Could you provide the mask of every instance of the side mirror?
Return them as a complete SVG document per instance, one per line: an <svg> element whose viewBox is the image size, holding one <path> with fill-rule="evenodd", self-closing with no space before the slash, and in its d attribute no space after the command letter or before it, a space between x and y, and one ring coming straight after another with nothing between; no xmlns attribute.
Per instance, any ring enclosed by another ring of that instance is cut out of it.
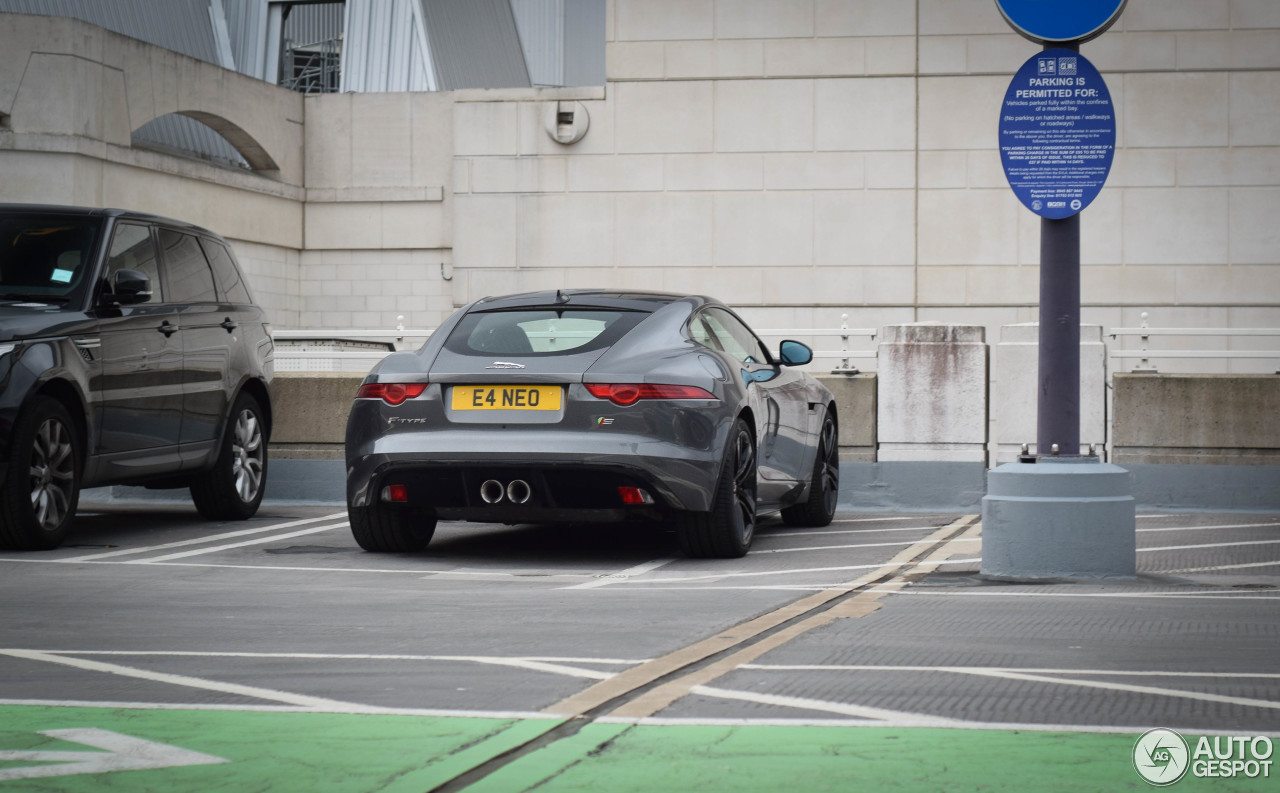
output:
<svg viewBox="0 0 1280 793"><path fill-rule="evenodd" d="M152 294L149 276L141 272L127 269L122 269L114 272L110 278L109 289L103 296L104 302L120 305L131 305L146 302L151 300Z"/></svg>
<svg viewBox="0 0 1280 793"><path fill-rule="evenodd" d="M782 365L789 366L803 365L811 362L813 358L813 351L806 345L792 339L781 342L779 358Z"/></svg>

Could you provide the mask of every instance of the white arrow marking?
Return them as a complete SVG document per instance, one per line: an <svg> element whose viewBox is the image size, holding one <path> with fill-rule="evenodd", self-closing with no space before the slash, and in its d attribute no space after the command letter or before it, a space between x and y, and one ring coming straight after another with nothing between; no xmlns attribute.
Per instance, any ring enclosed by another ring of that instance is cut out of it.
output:
<svg viewBox="0 0 1280 793"><path fill-rule="evenodd" d="M18 779L93 773L100 773L222 763L231 762L226 759L94 728L41 731L46 736L107 750L103 752L49 751L0 751L0 761L56 763L52 765L31 766L0 769L0 781Z"/></svg>

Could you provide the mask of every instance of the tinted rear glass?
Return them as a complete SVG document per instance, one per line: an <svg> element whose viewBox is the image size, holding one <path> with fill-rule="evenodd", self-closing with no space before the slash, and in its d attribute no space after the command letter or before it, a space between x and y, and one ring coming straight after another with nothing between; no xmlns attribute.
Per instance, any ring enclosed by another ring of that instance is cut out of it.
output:
<svg viewBox="0 0 1280 793"><path fill-rule="evenodd" d="M649 314L636 311L576 309L529 309L471 313L465 316L446 341L445 347L453 353L485 356L504 355L508 356L525 355L550 356L597 350L611 345Z"/></svg>
<svg viewBox="0 0 1280 793"><path fill-rule="evenodd" d="M9 300L48 301L61 303L76 299L91 278L92 256L101 221L97 219L70 216L23 213L0 218L0 294Z"/></svg>

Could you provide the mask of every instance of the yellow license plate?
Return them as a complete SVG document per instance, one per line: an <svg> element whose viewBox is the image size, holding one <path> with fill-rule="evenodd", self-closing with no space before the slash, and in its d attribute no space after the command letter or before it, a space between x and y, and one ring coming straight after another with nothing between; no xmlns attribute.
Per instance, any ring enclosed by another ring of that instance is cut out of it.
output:
<svg viewBox="0 0 1280 793"><path fill-rule="evenodd" d="M453 410L519 410L556 411L561 409L562 389L558 386L505 386L455 386L452 390L451 405Z"/></svg>

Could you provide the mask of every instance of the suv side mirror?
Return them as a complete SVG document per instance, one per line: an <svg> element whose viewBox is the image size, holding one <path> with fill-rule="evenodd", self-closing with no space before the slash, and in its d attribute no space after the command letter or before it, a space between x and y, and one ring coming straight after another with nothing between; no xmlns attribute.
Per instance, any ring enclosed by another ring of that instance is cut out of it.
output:
<svg viewBox="0 0 1280 793"><path fill-rule="evenodd" d="M804 344L793 340L786 340L781 343L779 358L782 365L789 366L805 365L813 360L813 354L811 348Z"/></svg>
<svg viewBox="0 0 1280 793"><path fill-rule="evenodd" d="M109 291L103 295L104 302L120 305L130 305L146 302L151 300L152 294L149 276L141 272L127 269L116 270L111 276L109 284Z"/></svg>

